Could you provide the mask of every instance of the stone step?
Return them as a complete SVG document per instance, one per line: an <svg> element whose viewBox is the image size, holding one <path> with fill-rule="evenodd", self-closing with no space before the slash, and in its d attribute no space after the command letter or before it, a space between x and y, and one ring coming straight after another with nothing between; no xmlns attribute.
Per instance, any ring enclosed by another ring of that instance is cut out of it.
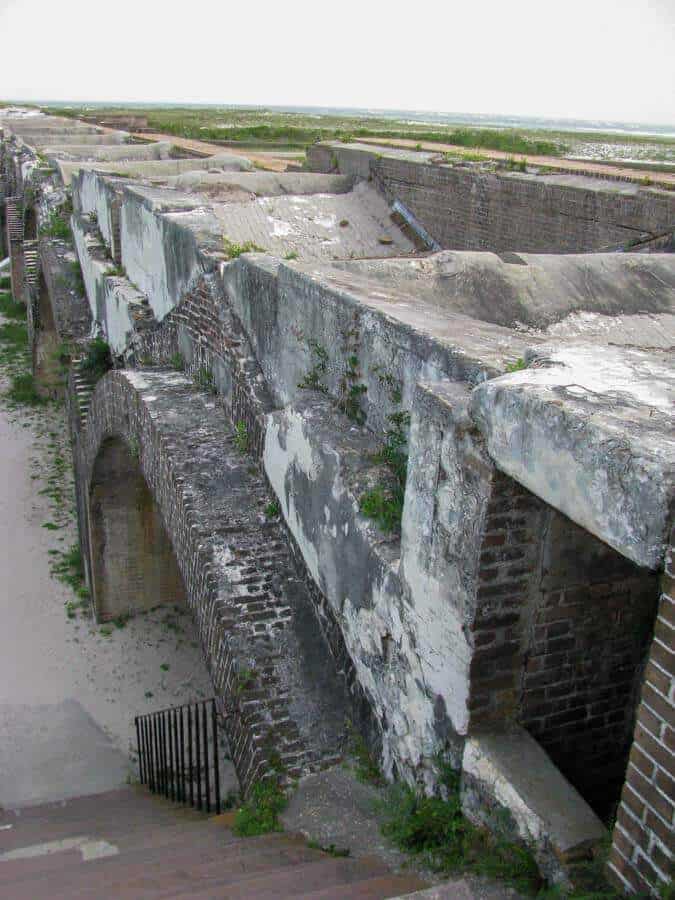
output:
<svg viewBox="0 0 675 900"><path fill-rule="evenodd" d="M258 839L252 842L234 839L231 833L223 834L224 840L220 843L212 838L210 843L204 840L204 835L188 833L183 840L177 839L171 845L149 849L143 844L134 850L90 862L74 861L71 854L67 865L42 872L38 877L32 877L24 871L3 878L3 885L12 884L13 900L27 900L35 897L50 896L55 884L63 895L76 900L97 896L116 897L119 887L137 890L139 896L151 898L175 891L183 891L189 885L205 887L212 882L234 883L262 872L276 871L307 862L314 862L321 854L291 841ZM12 863L1 863L0 876L4 876L5 870Z"/></svg>

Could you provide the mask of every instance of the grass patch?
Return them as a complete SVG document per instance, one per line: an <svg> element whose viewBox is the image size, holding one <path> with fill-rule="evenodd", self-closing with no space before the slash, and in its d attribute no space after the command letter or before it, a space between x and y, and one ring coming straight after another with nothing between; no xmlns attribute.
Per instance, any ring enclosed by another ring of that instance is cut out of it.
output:
<svg viewBox="0 0 675 900"><path fill-rule="evenodd" d="M269 779L257 783L253 787L248 798L237 812L232 830L236 836L245 837L259 835L283 830L278 817L287 805L287 798L277 779Z"/></svg>
<svg viewBox="0 0 675 900"><path fill-rule="evenodd" d="M25 321L27 317L26 307L22 303L15 301L13 297L10 293L0 292L0 312L5 318L22 321Z"/></svg>
<svg viewBox="0 0 675 900"><path fill-rule="evenodd" d="M523 370L527 368L526 363L522 357L511 363L506 364L506 372L511 373Z"/></svg>
<svg viewBox="0 0 675 900"><path fill-rule="evenodd" d="M445 796L427 796L417 792L407 785L399 784L390 787L380 808L382 819L381 832L398 848L414 856L422 865L439 874L447 875L460 871L468 871L481 876L500 879L507 882L523 893L536 894L544 886L534 859L527 849L519 845L496 838L471 824L462 813L459 789L459 775L446 766L441 769L440 782Z"/></svg>
<svg viewBox="0 0 675 900"><path fill-rule="evenodd" d="M46 398L42 397L37 391L32 373L27 372L11 375L10 386L4 395L12 405L35 406L43 405L47 402Z"/></svg>

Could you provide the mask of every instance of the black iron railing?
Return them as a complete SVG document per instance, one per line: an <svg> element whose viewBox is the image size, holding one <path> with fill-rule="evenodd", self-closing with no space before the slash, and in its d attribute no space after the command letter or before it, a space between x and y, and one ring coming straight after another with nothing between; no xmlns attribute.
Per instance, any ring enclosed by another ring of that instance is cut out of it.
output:
<svg viewBox="0 0 675 900"><path fill-rule="evenodd" d="M141 783L147 785L151 792L162 794L169 799L208 812L221 813L220 768L217 713L215 698L135 717Z"/></svg>

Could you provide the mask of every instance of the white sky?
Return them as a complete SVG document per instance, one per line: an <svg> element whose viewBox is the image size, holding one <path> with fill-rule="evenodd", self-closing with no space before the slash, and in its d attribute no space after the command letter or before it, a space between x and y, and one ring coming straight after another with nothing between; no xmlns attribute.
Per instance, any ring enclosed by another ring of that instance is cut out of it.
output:
<svg viewBox="0 0 675 900"><path fill-rule="evenodd" d="M227 0L174 3L143 0L0 0L0 99L118 100L344 106L540 115L675 124L675 0L487 0L379 2L372 0L273 0Z"/></svg>

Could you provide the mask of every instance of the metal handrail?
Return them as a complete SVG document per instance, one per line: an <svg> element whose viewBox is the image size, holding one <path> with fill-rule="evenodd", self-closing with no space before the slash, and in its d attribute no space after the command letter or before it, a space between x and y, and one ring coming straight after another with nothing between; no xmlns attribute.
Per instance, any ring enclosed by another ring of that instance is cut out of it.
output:
<svg viewBox="0 0 675 900"><path fill-rule="evenodd" d="M161 794L175 802L218 814L222 810L218 737L218 720L215 698L163 709L149 714L135 717L140 780L151 792ZM209 744L212 749L209 759Z"/></svg>

